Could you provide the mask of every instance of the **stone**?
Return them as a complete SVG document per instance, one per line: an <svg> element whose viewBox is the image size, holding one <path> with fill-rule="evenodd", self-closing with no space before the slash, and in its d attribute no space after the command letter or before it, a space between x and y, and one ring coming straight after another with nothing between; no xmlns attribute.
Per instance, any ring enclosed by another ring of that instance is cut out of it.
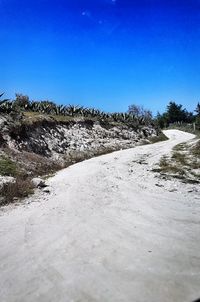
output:
<svg viewBox="0 0 200 302"><path fill-rule="evenodd" d="M5 199L5 198L0 196L0 205L4 203Z"/></svg>
<svg viewBox="0 0 200 302"><path fill-rule="evenodd" d="M155 186L160 187L164 187L164 185L157 183L156 182Z"/></svg>
<svg viewBox="0 0 200 302"><path fill-rule="evenodd" d="M170 192L177 192L177 189L173 188L168 191Z"/></svg>
<svg viewBox="0 0 200 302"><path fill-rule="evenodd" d="M15 182L15 178L14 177L6 176L0 176L0 190L4 184L14 183Z"/></svg>
<svg viewBox="0 0 200 302"><path fill-rule="evenodd" d="M45 189L44 187L42 191L45 193L50 193L50 190L47 186Z"/></svg>
<svg viewBox="0 0 200 302"><path fill-rule="evenodd" d="M46 187L45 181L41 178L37 177L38 178L34 178L32 179L32 183L36 189L37 188L39 187L42 188Z"/></svg>

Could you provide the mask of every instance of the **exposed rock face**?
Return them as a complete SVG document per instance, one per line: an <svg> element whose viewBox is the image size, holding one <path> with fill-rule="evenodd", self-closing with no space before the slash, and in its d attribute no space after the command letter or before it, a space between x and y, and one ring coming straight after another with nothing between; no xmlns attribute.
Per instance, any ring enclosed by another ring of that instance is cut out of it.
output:
<svg viewBox="0 0 200 302"><path fill-rule="evenodd" d="M47 187L45 181L40 177L49 175L74 163L99 155L122 149L130 148L145 142L149 142L148 138L159 135L158 131L151 125L146 126L126 124L122 122L88 120L68 117L61 121L62 117L53 117L31 113L26 114L20 113L15 116L10 115L0 114L0 157L2 164L4 156L13 165L15 173L11 170L1 172L4 176L0 177L0 205L16 200L31 193L33 188L38 188L45 194L51 194L51 189Z"/></svg>
<svg viewBox="0 0 200 302"><path fill-rule="evenodd" d="M4 116L0 120L0 126L1 142L7 145L10 149L14 149L20 151L26 151L47 157L55 160L64 158L63 156L73 152L87 152L101 150L106 152L106 149L115 150L132 147L149 137L156 136L157 132L152 126L135 129L126 125L112 126L114 125L102 125L98 122L89 121L91 120L64 123L60 123L52 120L45 119L42 121L31 124L23 124L10 122L9 126Z"/></svg>
<svg viewBox="0 0 200 302"><path fill-rule="evenodd" d="M6 144L10 149L14 149L20 151L26 151L30 152L54 159L59 159L73 151L79 152L92 151L100 149L108 149L117 150L123 148L128 148L133 147L141 141L146 139L151 136L156 136L157 134L156 130L151 126L141 128L136 130L133 128L125 125L115 126L109 125L105 126L100 124L99 122L87 121L82 121L63 123L45 119L41 122L28 125L21 123L15 124L12 120L8 121L6 117L2 116L0 119L0 124L1 144Z"/></svg>

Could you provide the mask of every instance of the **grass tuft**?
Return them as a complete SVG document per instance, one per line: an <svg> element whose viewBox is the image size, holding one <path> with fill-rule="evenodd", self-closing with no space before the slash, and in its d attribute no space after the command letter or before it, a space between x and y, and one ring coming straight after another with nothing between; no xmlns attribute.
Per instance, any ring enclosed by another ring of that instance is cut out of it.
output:
<svg viewBox="0 0 200 302"><path fill-rule="evenodd" d="M187 165L187 163L186 154L178 152L174 152L172 156L172 160L173 159L178 163L182 165Z"/></svg>
<svg viewBox="0 0 200 302"><path fill-rule="evenodd" d="M149 143L153 143L152 144L159 142L168 140L167 136L162 132L157 136L154 136L147 139L151 142Z"/></svg>

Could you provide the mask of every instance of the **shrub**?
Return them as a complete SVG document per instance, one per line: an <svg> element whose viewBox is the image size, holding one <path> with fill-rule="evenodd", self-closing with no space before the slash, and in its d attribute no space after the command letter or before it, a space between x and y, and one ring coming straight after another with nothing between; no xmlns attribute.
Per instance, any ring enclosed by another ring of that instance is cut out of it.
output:
<svg viewBox="0 0 200 302"><path fill-rule="evenodd" d="M9 159L10 158L2 157L0 160L0 175L5 176L11 176L15 177L17 174L17 168L16 163Z"/></svg>
<svg viewBox="0 0 200 302"><path fill-rule="evenodd" d="M0 194L3 198L1 202L0 201L0 205L4 205L13 202L15 197L18 198L23 198L28 196L28 195L33 193L33 185L30 178L26 178L26 179L19 177L17 177L15 182L9 183L4 184L1 189Z"/></svg>

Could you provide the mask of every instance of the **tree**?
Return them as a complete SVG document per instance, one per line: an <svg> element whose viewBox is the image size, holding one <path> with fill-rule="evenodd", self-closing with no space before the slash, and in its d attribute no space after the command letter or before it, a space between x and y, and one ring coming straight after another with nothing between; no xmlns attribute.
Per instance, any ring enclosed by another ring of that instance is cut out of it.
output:
<svg viewBox="0 0 200 302"><path fill-rule="evenodd" d="M179 105L172 101L171 101L167 107L167 112L166 110L167 115L168 123L182 122L186 122L187 120L187 113L185 109L182 109L183 106L180 103Z"/></svg>
<svg viewBox="0 0 200 302"><path fill-rule="evenodd" d="M167 113L160 114L159 111L156 116L155 120L157 124L161 129L166 128L168 124L168 120Z"/></svg>
<svg viewBox="0 0 200 302"><path fill-rule="evenodd" d="M193 113L192 112L188 112L187 110L185 111L186 115L186 122L189 123L193 123L195 121L195 117Z"/></svg>
<svg viewBox="0 0 200 302"><path fill-rule="evenodd" d="M198 101L197 108L195 110L196 114L197 112L195 120L197 128L200 129L200 104Z"/></svg>
<svg viewBox="0 0 200 302"><path fill-rule="evenodd" d="M128 112L129 114L133 114L134 116L138 117L142 116L143 112L143 108L142 106L138 106L138 105L133 104L128 107Z"/></svg>
<svg viewBox="0 0 200 302"><path fill-rule="evenodd" d="M151 122L153 118L152 112L150 110L146 109L142 106L137 105L133 104L128 107L128 113L133 115L134 116L138 118L142 118L147 122Z"/></svg>
<svg viewBox="0 0 200 302"><path fill-rule="evenodd" d="M30 105L29 97L27 95L23 95L18 93L15 94L16 98L14 102L14 106L16 107L20 107L22 109L28 109L28 108Z"/></svg>
<svg viewBox="0 0 200 302"><path fill-rule="evenodd" d="M196 112L198 117L200 117L200 104L199 101L195 110L195 112Z"/></svg>

